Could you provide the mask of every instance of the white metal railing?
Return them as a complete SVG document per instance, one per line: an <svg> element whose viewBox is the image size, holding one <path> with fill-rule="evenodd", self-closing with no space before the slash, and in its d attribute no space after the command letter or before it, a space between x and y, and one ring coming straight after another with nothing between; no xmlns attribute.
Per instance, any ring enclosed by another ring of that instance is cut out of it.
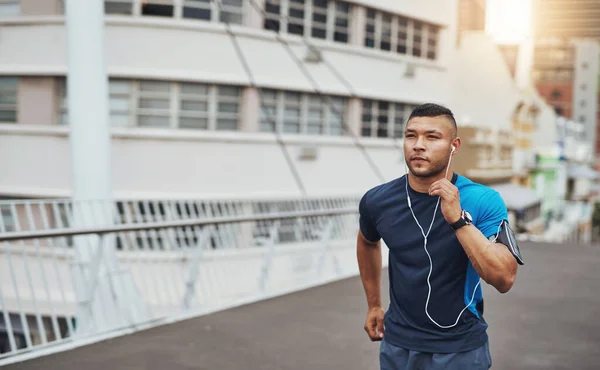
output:
<svg viewBox="0 0 600 370"><path fill-rule="evenodd" d="M34 353L40 349L59 343L76 345L84 340L124 330L133 331L188 315L194 315L352 275L358 273L354 250L357 226L358 198L339 198L286 201L155 201L76 202L64 201L6 201L0 203L3 214L0 224L0 366L26 352Z"/></svg>

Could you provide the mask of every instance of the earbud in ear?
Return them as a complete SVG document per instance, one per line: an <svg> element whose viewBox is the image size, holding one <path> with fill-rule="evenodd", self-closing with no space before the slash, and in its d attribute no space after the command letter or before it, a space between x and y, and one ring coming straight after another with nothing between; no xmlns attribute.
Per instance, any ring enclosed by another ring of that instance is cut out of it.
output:
<svg viewBox="0 0 600 370"><path fill-rule="evenodd" d="M452 152L451 150L452 153L455 152L456 149L455 146L452 146Z"/></svg>

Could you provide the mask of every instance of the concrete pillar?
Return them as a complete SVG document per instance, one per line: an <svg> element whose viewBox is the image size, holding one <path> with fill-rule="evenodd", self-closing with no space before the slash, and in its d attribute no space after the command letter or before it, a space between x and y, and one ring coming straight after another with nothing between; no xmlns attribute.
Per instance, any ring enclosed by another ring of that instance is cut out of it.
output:
<svg viewBox="0 0 600 370"><path fill-rule="evenodd" d="M88 228L112 224L110 216L112 208L110 141L108 101L108 83L104 51L104 17L102 1L65 0L68 54L67 88L72 166L73 214L73 228ZM136 297L131 282L122 278L117 266L114 233L100 237L94 235L74 237L76 262L72 270L77 300L77 331L82 335L107 331L136 319L132 310L138 308L143 301Z"/></svg>
<svg viewBox="0 0 600 370"><path fill-rule="evenodd" d="M364 43L365 32L366 18L366 8L359 6L354 6L350 14L350 31L349 44L356 45L363 45Z"/></svg>
<svg viewBox="0 0 600 370"><path fill-rule="evenodd" d="M346 119L346 122L353 135L360 137L361 136L362 120L362 103L361 99L357 98L350 98L348 102L348 111Z"/></svg>
<svg viewBox="0 0 600 370"><path fill-rule="evenodd" d="M261 10L262 9L263 11L266 7L266 0L254 0L247 2L247 15L244 21L244 25L251 28L263 29L264 21L264 16ZM253 2L256 5L252 5Z"/></svg>
<svg viewBox="0 0 600 370"><path fill-rule="evenodd" d="M58 101L56 79L52 77L20 77L18 88L18 123L26 125L52 125L57 123L58 113Z"/></svg>
<svg viewBox="0 0 600 370"><path fill-rule="evenodd" d="M260 130L259 124L260 112L260 94L256 88L245 88L242 93L241 115L240 124L240 131L247 132L259 132Z"/></svg>

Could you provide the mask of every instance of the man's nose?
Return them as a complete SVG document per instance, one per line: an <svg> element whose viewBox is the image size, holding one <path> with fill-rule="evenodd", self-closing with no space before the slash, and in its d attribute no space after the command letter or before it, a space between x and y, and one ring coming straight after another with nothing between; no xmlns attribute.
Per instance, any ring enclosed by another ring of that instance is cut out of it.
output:
<svg viewBox="0 0 600 370"><path fill-rule="evenodd" d="M418 138L415 142L413 149L416 150L421 151L425 150L424 140L422 138Z"/></svg>

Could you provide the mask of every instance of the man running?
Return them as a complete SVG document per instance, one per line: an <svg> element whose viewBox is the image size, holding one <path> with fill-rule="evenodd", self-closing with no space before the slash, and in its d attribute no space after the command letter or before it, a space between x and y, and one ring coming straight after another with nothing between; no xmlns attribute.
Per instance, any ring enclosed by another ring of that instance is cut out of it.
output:
<svg viewBox="0 0 600 370"><path fill-rule="evenodd" d="M479 278L502 293L508 292L514 284L517 272L517 264L523 264L516 242L508 224L506 207L498 192L450 171L452 156L459 151L461 144L453 114L449 109L435 104L424 104L414 109L406 125L404 141L404 154L408 170L406 175L375 187L366 192L360 202L360 228L357 239L357 257L368 306L368 311L364 328L372 341L380 341L380 366L382 370L419 369L472 370L489 369L492 364L487 335L487 325L483 317L483 300ZM390 306L386 312L382 306L380 293L382 264L381 239L389 249Z"/></svg>

